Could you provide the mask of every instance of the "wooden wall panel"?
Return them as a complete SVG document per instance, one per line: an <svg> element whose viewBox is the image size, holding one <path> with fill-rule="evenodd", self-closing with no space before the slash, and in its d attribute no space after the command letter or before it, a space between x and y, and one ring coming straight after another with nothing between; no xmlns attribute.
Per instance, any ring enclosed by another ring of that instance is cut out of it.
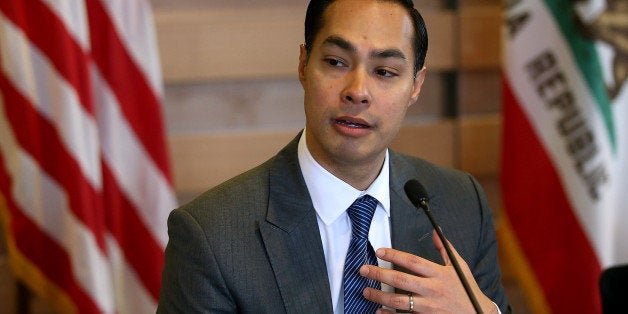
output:
<svg viewBox="0 0 628 314"><path fill-rule="evenodd" d="M160 11L154 12L164 79L168 82L184 82L206 80L225 80L241 78L268 78L286 76L295 76L298 63L299 45L302 41L303 16L302 9L290 7L282 8L260 8L248 9L244 7L236 9L184 10Z"/></svg>
<svg viewBox="0 0 628 314"><path fill-rule="evenodd" d="M218 184L263 162L275 154L297 134L298 129L281 131L254 131L223 134L188 135L170 136L169 142L173 167L175 186L177 193L189 194L203 191Z"/></svg>
<svg viewBox="0 0 628 314"><path fill-rule="evenodd" d="M445 119L423 124L411 124L403 126L397 136L389 146L396 151L423 158L438 164L450 167L455 166L455 124L453 120Z"/></svg>
<svg viewBox="0 0 628 314"><path fill-rule="evenodd" d="M429 71L442 71L455 69L457 65L456 36L457 32L456 25L456 15L454 12L442 10L440 11L426 10L421 12L424 18L428 32L428 52L426 58L426 66Z"/></svg>
<svg viewBox="0 0 628 314"><path fill-rule="evenodd" d="M199 193L263 162L275 154L297 134L298 128L289 130L269 131L252 130L225 134L184 135L170 136L169 141L174 174L175 187L178 194L187 195ZM443 120L422 125L408 125L402 128L398 136L391 147L398 151L422 157L443 165L452 166L454 146L453 141L455 124L451 121Z"/></svg>
<svg viewBox="0 0 628 314"><path fill-rule="evenodd" d="M460 134L460 169L479 177L498 177L499 173L501 148L501 133L502 122L501 115L497 114L488 114L461 118L459 122Z"/></svg>
<svg viewBox="0 0 628 314"><path fill-rule="evenodd" d="M461 8L459 12L460 19L459 38L460 67L463 69L468 69L491 68L496 69L500 67L501 53L501 39L502 9L500 6L490 5L484 6L466 6Z"/></svg>
<svg viewBox="0 0 628 314"><path fill-rule="evenodd" d="M493 113L500 112L502 103L502 88L501 73L499 70L483 69L481 70L469 70L459 72L458 77L459 113L463 116L468 115Z"/></svg>
<svg viewBox="0 0 628 314"><path fill-rule="evenodd" d="M283 6L270 8L229 8L162 10L155 10L155 19L164 80L168 83L262 78L295 77L298 63L299 46L303 41L303 24L305 9L300 6ZM447 11L427 10L424 16L429 27L430 39L427 61L430 70L454 69L456 63L455 56L455 14Z"/></svg>
<svg viewBox="0 0 628 314"><path fill-rule="evenodd" d="M297 78L276 80L255 80L224 82L206 82L195 84L170 84L165 87L164 112L169 134L232 132L238 130L243 130L289 128L299 128L303 126L305 119L303 105L303 90ZM440 117L447 88L438 72L428 72L421 94L417 103L408 109L407 118L416 120Z"/></svg>

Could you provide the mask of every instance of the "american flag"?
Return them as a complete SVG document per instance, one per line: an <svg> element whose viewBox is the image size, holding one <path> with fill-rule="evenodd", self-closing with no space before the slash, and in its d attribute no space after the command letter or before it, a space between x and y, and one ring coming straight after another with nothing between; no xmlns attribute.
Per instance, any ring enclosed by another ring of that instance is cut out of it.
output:
<svg viewBox="0 0 628 314"><path fill-rule="evenodd" d="M167 239L166 225L167 215L176 204L164 134L160 104L162 89L151 8L147 0L0 0L0 215L7 238L10 264L17 277L62 313L146 313L155 311L159 293L164 249Z"/></svg>

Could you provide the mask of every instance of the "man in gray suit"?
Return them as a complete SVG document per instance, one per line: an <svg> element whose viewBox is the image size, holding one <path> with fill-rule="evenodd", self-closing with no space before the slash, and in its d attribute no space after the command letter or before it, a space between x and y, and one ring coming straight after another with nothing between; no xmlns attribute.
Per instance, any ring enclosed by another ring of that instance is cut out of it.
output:
<svg viewBox="0 0 628 314"><path fill-rule="evenodd" d="M426 215L414 208L402 188L409 179L419 179L427 189L433 214L441 224L484 313L506 312L509 308L501 282L494 229L490 211L479 184L469 175L388 150L388 146L400 128L408 107L417 100L426 71L423 65L427 48L427 35L423 20L411 1L395 0L312 0L308 7L305 25L305 43L300 50L299 75L305 94L306 127L293 141L267 162L210 190L191 202L173 211L168 220L169 236L158 312L177 313L243 312L252 313L340 313L353 311L346 302L349 298L383 307L382 311L406 310L428 313L466 313L474 310L440 240L435 236ZM368 249L376 252L376 262L363 265L355 275L378 285L359 289L357 296L347 294L343 271L351 240L353 219L347 212L354 201L366 195L375 199L368 235Z"/></svg>

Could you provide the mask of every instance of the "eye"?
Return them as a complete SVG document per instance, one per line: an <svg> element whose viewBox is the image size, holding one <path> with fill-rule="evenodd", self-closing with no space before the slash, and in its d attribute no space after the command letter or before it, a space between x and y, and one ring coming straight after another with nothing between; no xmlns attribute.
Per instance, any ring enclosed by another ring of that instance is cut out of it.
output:
<svg viewBox="0 0 628 314"><path fill-rule="evenodd" d="M326 58L325 61L327 63L331 66L334 67L342 67L346 66L342 61L334 58Z"/></svg>
<svg viewBox="0 0 628 314"><path fill-rule="evenodd" d="M390 70L386 69L378 69L374 72L378 75L384 77L393 77L398 76L398 74Z"/></svg>

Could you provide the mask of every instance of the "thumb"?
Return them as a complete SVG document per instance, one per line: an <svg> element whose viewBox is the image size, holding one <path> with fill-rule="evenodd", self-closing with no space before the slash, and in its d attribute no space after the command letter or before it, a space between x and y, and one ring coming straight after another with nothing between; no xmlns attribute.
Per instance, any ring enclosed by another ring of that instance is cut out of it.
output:
<svg viewBox="0 0 628 314"><path fill-rule="evenodd" d="M435 229L434 231L433 229L433 243L435 247L440 253L443 260L446 266L451 265L451 262L447 253L444 245Z"/></svg>
<svg viewBox="0 0 628 314"><path fill-rule="evenodd" d="M433 232L433 243L435 247L440 253L446 266L451 266L452 264L444 244L436 231L435 229ZM460 260L461 258L456 250L449 241L445 238L450 249L455 259ZM441 231L442 233L442 228Z"/></svg>
<svg viewBox="0 0 628 314"><path fill-rule="evenodd" d="M454 258L460 263L460 267L463 273L464 273L464 277L468 278L470 286L476 296L480 296L478 300L484 309L490 309L491 314L497 309L493 303L480 289L468 265L461 257L456 250L447 239L445 239L452 253ZM448 255L444 245L435 229L433 232L433 242L435 247L440 253L445 263L445 266L453 266L453 265Z"/></svg>
<svg viewBox="0 0 628 314"><path fill-rule="evenodd" d="M438 234L434 229L433 234L433 241L435 248L439 251L444 262L446 266L453 266L453 264L447 253L445 246L438 235ZM456 250L449 241L445 238L449 247L450 248L454 258L459 262L462 269L466 276L472 276L471 272L468 266Z"/></svg>

